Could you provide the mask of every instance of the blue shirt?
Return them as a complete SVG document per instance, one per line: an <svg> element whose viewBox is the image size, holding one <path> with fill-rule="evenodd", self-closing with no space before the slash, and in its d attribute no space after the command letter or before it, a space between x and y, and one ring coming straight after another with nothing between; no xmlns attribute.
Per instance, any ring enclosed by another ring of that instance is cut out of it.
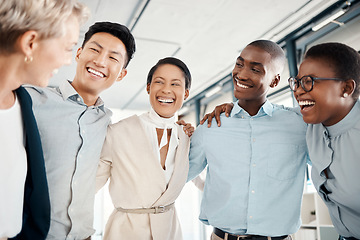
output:
<svg viewBox="0 0 360 240"><path fill-rule="evenodd" d="M207 166L207 173L201 206L200 219L203 222L233 234L253 234L267 236L277 236L290 234L296 232L301 225L300 214L306 163L308 159L305 137L307 127L300 114L291 109L276 105L266 101L255 116L251 116L236 103L229 118L221 115L221 127L217 127L215 121L209 129L206 124L198 126L191 139L190 152L190 167L188 181L196 176Z"/></svg>
<svg viewBox="0 0 360 240"><path fill-rule="evenodd" d="M359 172L360 168L360 102L359 99L350 112L339 122L327 128L321 124L309 125L307 133L307 141L309 150L309 154L312 161L312 178L314 185L320 196L327 206L333 223L335 228L339 234L345 237L354 237L360 240L360 176Z"/></svg>
<svg viewBox="0 0 360 240"><path fill-rule="evenodd" d="M44 152L45 164L49 188L51 207L51 221L49 233L47 239L85 239L94 233L93 225L95 186L96 173L102 147L110 120L111 112L105 108L101 99L99 98L94 106L87 106L79 95L68 81L64 81L58 88L36 88L28 87L27 89L33 100L34 113L37 121Z"/></svg>

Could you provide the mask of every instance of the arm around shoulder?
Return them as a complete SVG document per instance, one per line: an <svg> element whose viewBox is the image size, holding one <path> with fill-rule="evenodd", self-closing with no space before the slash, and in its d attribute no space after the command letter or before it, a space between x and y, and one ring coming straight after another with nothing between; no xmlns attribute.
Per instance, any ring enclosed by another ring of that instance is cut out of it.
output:
<svg viewBox="0 0 360 240"><path fill-rule="evenodd" d="M193 179L203 171L207 164L206 156L205 153L204 148L203 131L205 130L206 126L199 125L197 129L195 131L191 138L190 144L189 159L189 170L187 182Z"/></svg>

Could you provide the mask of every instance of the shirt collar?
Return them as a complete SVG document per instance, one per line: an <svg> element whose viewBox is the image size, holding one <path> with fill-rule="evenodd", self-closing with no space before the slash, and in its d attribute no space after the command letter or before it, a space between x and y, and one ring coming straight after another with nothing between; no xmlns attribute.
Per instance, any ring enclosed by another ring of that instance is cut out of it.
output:
<svg viewBox="0 0 360 240"><path fill-rule="evenodd" d="M339 135L347 131L352 128L355 124L357 124L360 114L360 100L357 100L357 101L351 110L342 120L335 124L331 126L325 127L327 129L330 136L330 137L334 137Z"/></svg>
<svg viewBox="0 0 360 240"><path fill-rule="evenodd" d="M273 108L274 110L273 104L271 104L267 99L264 104L261 107L258 112L255 116L261 116L264 114L268 115L271 117L273 113ZM241 114L241 112L245 112L248 116L248 114L244 109L239 106L238 101L234 102L233 101L234 106L231 112L230 116L233 117L238 114Z"/></svg>
<svg viewBox="0 0 360 240"><path fill-rule="evenodd" d="M62 81L58 88L65 102L68 99L72 99L70 100L80 103L78 104L86 105L83 100L83 99L72 86L70 81L69 80L63 81ZM100 109L104 112L105 112L104 104L103 100L99 97L94 105L94 107L96 107Z"/></svg>

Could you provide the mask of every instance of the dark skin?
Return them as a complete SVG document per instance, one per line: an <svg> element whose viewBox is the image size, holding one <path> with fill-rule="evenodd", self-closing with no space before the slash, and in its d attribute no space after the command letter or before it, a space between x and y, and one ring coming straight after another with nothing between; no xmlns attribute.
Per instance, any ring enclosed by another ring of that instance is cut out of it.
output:
<svg viewBox="0 0 360 240"><path fill-rule="evenodd" d="M238 105L242 108L251 116L256 115L261 107L266 102L266 95L269 89L275 87L280 80L280 76L276 72L276 62L274 61L269 53L262 49L251 45L248 45L241 53L237 59L232 74L234 86L234 95L238 100ZM220 113L225 112L226 116L228 117L233 107L233 104L224 104L215 108L213 112L205 115L205 116L200 122L201 125L208 119L208 127L210 127L212 118L215 117L219 127L220 125Z"/></svg>
<svg viewBox="0 0 360 240"><path fill-rule="evenodd" d="M307 76L325 78L324 80L315 80L312 90L307 92L300 86L295 89L294 96L299 104L304 122L311 124L317 124L321 123L325 126L331 126L342 120L352 109L358 97L353 97L356 84L353 79L345 79L341 81L326 80L326 78L338 78L336 74L336 67L331 66L326 59L309 57L304 59L299 68L297 79ZM303 104L307 101L312 104ZM345 93L347 97L343 97Z"/></svg>
<svg viewBox="0 0 360 240"><path fill-rule="evenodd" d="M216 106L213 112L207 114L201 119L200 124L203 124L207 119L208 123L208 127L211 127L212 120L214 117L216 121L219 128L221 125L220 114L224 112L226 117L229 117L232 109L234 107L233 103L225 103L217 106Z"/></svg>
<svg viewBox="0 0 360 240"><path fill-rule="evenodd" d="M356 84L353 79L347 79L349 80L338 82L340 81L316 81L314 84L313 89L309 92L304 91L300 85L295 91L294 95L299 103L303 112L303 117L305 122L314 124L321 123L326 126L330 126L338 122L346 116L350 112L356 101L357 97L353 97ZM306 58L300 65L298 79L305 75L325 78L328 77L337 77L334 71L321 59ZM203 124L207 119L209 128L212 120L214 116L219 127L220 125L220 114L224 112L227 117L228 117L233 107L233 103L226 103L216 107L213 112L206 114L200 123ZM300 102L304 100L310 100L315 102L314 107L319 106L317 110L310 115L306 109ZM344 97L345 92L349 97Z"/></svg>
<svg viewBox="0 0 360 240"><path fill-rule="evenodd" d="M238 99L238 103L248 114L252 116L256 115L261 107L265 102L267 93L269 89L276 86L280 79L279 75L274 72L276 67L271 55L261 48L249 45L244 48L240 55L237 59L232 73L234 86L234 96Z"/></svg>

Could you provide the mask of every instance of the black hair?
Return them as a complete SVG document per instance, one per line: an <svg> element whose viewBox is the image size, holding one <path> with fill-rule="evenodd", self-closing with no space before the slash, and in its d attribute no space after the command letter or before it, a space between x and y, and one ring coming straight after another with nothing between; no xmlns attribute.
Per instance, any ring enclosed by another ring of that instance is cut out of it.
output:
<svg viewBox="0 0 360 240"><path fill-rule="evenodd" d="M353 79L357 85L354 90L353 97L357 99L359 97L360 89L360 54L354 49L344 44L335 42L329 42L316 45L310 48L305 54L305 58L320 59L328 63L333 70L337 77L345 80Z"/></svg>
<svg viewBox="0 0 360 240"><path fill-rule="evenodd" d="M147 85L151 84L152 78L154 73L157 69L160 66L166 64L170 64L175 66L179 68L184 73L185 81L185 89L190 89L191 85L191 75L189 70L185 63L178 59L173 57L165 57L167 58L160 59L150 70L147 77Z"/></svg>
<svg viewBox="0 0 360 240"><path fill-rule="evenodd" d="M136 48L135 44L135 40L129 29L125 26L117 23L107 22L96 22L96 23L89 27L88 31L85 34L84 40L82 44L82 49L86 43L94 34L99 33L108 33L116 37L124 43L126 49L127 55L127 57L124 64L124 68L126 68L127 67L135 52Z"/></svg>
<svg viewBox="0 0 360 240"><path fill-rule="evenodd" d="M275 60L275 70L277 74L280 74L282 71L285 64L286 60L285 54L282 48L276 43L272 41L268 40L256 40L247 45L250 46L254 46L259 48L269 53L272 59Z"/></svg>

